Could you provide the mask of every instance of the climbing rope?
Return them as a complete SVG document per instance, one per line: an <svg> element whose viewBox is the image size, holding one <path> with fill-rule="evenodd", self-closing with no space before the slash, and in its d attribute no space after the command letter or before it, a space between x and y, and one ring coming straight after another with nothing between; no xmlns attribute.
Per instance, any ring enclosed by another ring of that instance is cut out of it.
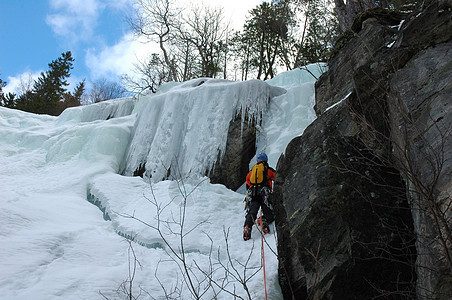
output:
<svg viewBox="0 0 452 300"><path fill-rule="evenodd" d="M264 234L262 228L262 226L260 230L261 234L261 242L262 248L261 253L262 251L263 270L264 282L265 296L265 300L267 300L267 295L266 278L265 260L264 249ZM262 209L260 215L261 221L261 225L262 223Z"/></svg>

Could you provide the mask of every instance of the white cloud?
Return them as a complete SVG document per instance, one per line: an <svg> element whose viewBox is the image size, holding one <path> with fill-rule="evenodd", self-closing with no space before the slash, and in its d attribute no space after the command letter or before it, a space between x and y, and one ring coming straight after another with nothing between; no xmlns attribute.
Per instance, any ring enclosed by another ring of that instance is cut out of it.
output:
<svg viewBox="0 0 452 300"><path fill-rule="evenodd" d="M139 59L143 59L152 53L160 52L157 45L135 39L132 34L128 33L121 38L118 43L112 46L108 46L101 49L89 49L85 58L85 62L91 73L92 79L117 77L126 74L133 75L134 64ZM226 1L210 0L205 0L196 4L199 5L214 7L223 7L226 20L231 19L232 25L237 29L241 29L248 11L260 4L262 0L230 0ZM181 6L190 7L191 1L187 0L177 0ZM130 4L130 0L125 0L117 1L109 0L117 4L125 5Z"/></svg>
<svg viewBox="0 0 452 300"><path fill-rule="evenodd" d="M134 1L132 0L105 0L106 5L113 8L119 9L123 9L131 6Z"/></svg>
<svg viewBox="0 0 452 300"><path fill-rule="evenodd" d="M87 53L85 60L87 66L91 72L91 76L93 79L105 77L107 78L120 76L124 74L130 74L134 68L133 66L137 59L143 59L150 53L158 51L154 46L136 39L130 32L124 36L118 43L110 47L106 47L97 52L95 49L90 49Z"/></svg>
<svg viewBox="0 0 452 300"><path fill-rule="evenodd" d="M57 35L63 36L72 42L76 42L80 40L85 40L91 38L93 34L93 30L97 23L98 18L102 4L97 0L50 0L50 6L56 12L47 16L46 21L47 23Z"/></svg>
<svg viewBox="0 0 452 300"><path fill-rule="evenodd" d="M230 21L232 27L236 30L241 30L249 11L257 6L264 1L260 0L228 0L224 1L212 0L205 0L193 2L192 0L177 0L180 4L188 8L194 5L197 7L201 6L208 6L214 8L223 8L224 18L225 16L225 21Z"/></svg>
<svg viewBox="0 0 452 300"><path fill-rule="evenodd" d="M63 37L74 45L81 41L91 41L96 40L95 29L102 11L108 9L117 10L129 9L134 0L48 0L52 11L47 16L47 23L56 34ZM137 40L130 33L126 33L115 45L106 46L99 43L86 51L85 63L90 73L87 82L104 77L114 80L125 73L133 76L134 65L138 59L143 59L153 52L160 52L157 45ZM263 0L229 0L225 1L213 0L203 0L195 3L200 6L223 7L226 21L230 19L235 29L241 29L248 11L260 4ZM9 84L2 90L6 93L10 92L21 94L27 82L31 82L31 87L42 71L27 71L16 76L9 76L6 80ZM190 7L194 1L184 0L176 0L180 7ZM69 80L70 86L71 91L80 80L71 76Z"/></svg>
<svg viewBox="0 0 452 300"><path fill-rule="evenodd" d="M95 38L94 34L98 21L100 15L104 9L123 9L131 5L132 0L49 0L53 13L47 15L46 21L47 23L57 35L65 37L70 42L75 43L81 40L87 40Z"/></svg>
<svg viewBox="0 0 452 300"><path fill-rule="evenodd" d="M8 76L7 80L7 85L3 88L3 92L8 93L13 93L19 96L29 90L33 89L34 82L41 76L42 71L38 71L34 72L30 71L25 72L20 74L16 76ZM71 76L67 79L69 84L67 88L69 91L73 91L77 84L83 80L75 76Z"/></svg>
<svg viewBox="0 0 452 300"><path fill-rule="evenodd" d="M30 90L33 88L34 81L39 77L42 71L33 72L29 71L27 71L23 73L16 76L8 76L7 81L7 85L2 89L6 93L13 93L17 95L22 95L25 91Z"/></svg>

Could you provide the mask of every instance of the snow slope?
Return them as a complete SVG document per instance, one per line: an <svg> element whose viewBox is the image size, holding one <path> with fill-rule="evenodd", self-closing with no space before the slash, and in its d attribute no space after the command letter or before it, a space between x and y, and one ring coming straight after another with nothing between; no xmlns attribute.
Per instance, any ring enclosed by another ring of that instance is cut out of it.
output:
<svg viewBox="0 0 452 300"><path fill-rule="evenodd" d="M238 113L245 111L263 119L257 149L266 151L273 167L289 141L300 134L314 118L313 105L314 78L301 69L284 73L269 81L232 82L223 80L199 79L175 85L158 94L137 99L119 99L88 106L68 109L59 117L32 114L0 107L0 233L2 240L0 251L0 299L123 299L128 291L145 299L193 298L192 293L203 293L201 299L231 299L230 291L244 298L262 299L264 294L260 233L254 229L251 241L242 241L242 229L244 218L243 195L220 185L211 184L203 174L215 161L217 153L225 147L227 123ZM266 237L265 253L268 299L281 299L277 278L276 237L273 233ZM122 172L129 176L145 160L151 177L151 181L117 174ZM172 171L178 180L159 180L166 175L168 165L172 165ZM308 68L318 76L320 71L316 64ZM239 280L246 280L247 292Z"/></svg>

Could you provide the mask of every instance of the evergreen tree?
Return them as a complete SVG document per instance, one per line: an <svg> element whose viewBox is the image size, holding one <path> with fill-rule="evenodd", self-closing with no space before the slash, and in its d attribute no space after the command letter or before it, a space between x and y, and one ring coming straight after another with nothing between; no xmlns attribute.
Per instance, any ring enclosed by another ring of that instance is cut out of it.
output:
<svg viewBox="0 0 452 300"><path fill-rule="evenodd" d="M61 57L60 57L49 64L49 70L45 73L41 73L40 77L35 82L32 91L29 91L19 97L16 103L16 108L30 112L43 114L58 115L62 110L62 105L59 103L65 99L66 91L66 87L69 85L67 79L70 75L70 71L73 67L72 65L74 60L70 51L61 54Z"/></svg>
<svg viewBox="0 0 452 300"><path fill-rule="evenodd" d="M79 82L75 88L73 93L67 92L64 96L64 102L59 102L60 106L60 110L61 112L65 109L69 107L71 107L80 106L82 102L82 98L84 94L85 90L85 80Z"/></svg>
<svg viewBox="0 0 452 300"><path fill-rule="evenodd" d="M85 91L85 80L84 80L78 84L75 89L73 94L74 104L76 105L68 105L69 107L73 106L77 106L81 105L83 95Z"/></svg>
<svg viewBox="0 0 452 300"><path fill-rule="evenodd" d="M263 75L264 79L272 78L276 73L275 68L276 60L281 50L283 42L288 38L288 27L293 24L293 13L286 4L284 0L279 2L264 2L254 9L250 11L251 18L245 23L242 41L249 45L250 57L249 63L257 72L257 78L260 79Z"/></svg>
<svg viewBox="0 0 452 300"><path fill-rule="evenodd" d="M303 64L304 64L322 61L327 62L330 55L331 50L338 33L338 23L331 10L332 4L332 0L321 0L317 1L313 1L308 5L309 9L306 13L306 17L308 21L306 25L306 35L301 48L301 52L303 57Z"/></svg>
<svg viewBox="0 0 452 300"><path fill-rule="evenodd" d="M57 60L52 61L49 65L49 69L45 74L41 72L41 75L35 83L32 91L35 93L33 101L35 109L34 113L48 113L54 115L58 115L58 108L60 100L64 99L65 92L68 85L66 78L70 76L70 71L73 67L72 64L74 60L69 50L61 55Z"/></svg>
<svg viewBox="0 0 452 300"><path fill-rule="evenodd" d="M1 106L4 106L4 94L2 89L6 86L6 82L4 81L0 78L0 102Z"/></svg>
<svg viewBox="0 0 452 300"><path fill-rule="evenodd" d="M17 98L15 101L13 108L30 112L34 112L33 102L34 94L32 91L26 91L25 93L17 97Z"/></svg>
<svg viewBox="0 0 452 300"><path fill-rule="evenodd" d="M9 108L13 108L15 107L16 99L16 94L14 93L8 93L8 94L1 96L3 97L2 102L3 102L2 105Z"/></svg>
<svg viewBox="0 0 452 300"><path fill-rule="evenodd" d="M15 100L16 95L13 93L11 93L5 94L2 89L6 86L7 82L2 80L0 77L0 106L2 106L10 108L14 108L15 104Z"/></svg>

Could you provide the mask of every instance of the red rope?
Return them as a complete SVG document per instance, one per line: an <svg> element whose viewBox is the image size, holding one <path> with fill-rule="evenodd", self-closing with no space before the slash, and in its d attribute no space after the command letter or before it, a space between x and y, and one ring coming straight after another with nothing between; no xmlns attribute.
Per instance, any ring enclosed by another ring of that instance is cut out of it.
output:
<svg viewBox="0 0 452 300"><path fill-rule="evenodd" d="M265 295L265 299L267 300L267 295L266 278L265 262L264 247L264 234L261 226L261 235L262 253L263 267L264 283ZM262 208L261 210L261 215L260 213L261 220L261 224L263 224L262 213Z"/></svg>

